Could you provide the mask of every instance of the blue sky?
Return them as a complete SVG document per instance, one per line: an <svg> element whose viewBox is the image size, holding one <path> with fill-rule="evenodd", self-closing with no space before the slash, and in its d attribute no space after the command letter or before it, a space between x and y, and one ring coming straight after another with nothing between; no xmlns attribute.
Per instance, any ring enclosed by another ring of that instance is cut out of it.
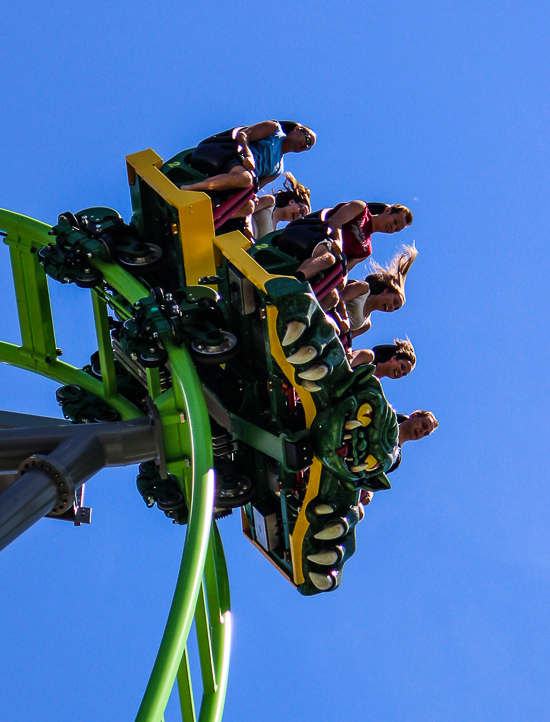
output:
<svg viewBox="0 0 550 722"><path fill-rule="evenodd" d="M385 382L387 397L400 412L431 408L442 425L429 439L407 445L391 491L377 494L357 532L358 547L337 593L302 599L241 536L237 514L220 522L230 570L235 631L225 719L403 722L463 721L534 722L549 719L550 492L547 469L549 342L548 280L548 130L549 9L543 2L357 2L252 3L100 2L21 2L1 8L0 206L53 223L60 212L98 204L114 207L128 220L130 204L123 156L151 146L165 159L217 130L270 118L295 119L315 128L320 140L312 152L288 158L287 168L312 189L314 208L356 198L404 203L414 211L414 225L398 236L374 236L374 258L387 261L400 243L416 240L420 253L407 282L407 305L395 315L376 314L365 346L408 335L416 347L419 365L407 379ZM134 719L153 662L170 602L184 538L157 510L147 510L135 488L135 469L104 472L87 485L87 502L94 508L92 526L79 528L45 519L0 555L0 703L4 719L51 722ZM51 287L60 344L68 361L83 365L94 350L89 296L77 288ZM1 408L56 416L55 384L1 367ZM3 247L1 339L17 341L7 253Z"/></svg>

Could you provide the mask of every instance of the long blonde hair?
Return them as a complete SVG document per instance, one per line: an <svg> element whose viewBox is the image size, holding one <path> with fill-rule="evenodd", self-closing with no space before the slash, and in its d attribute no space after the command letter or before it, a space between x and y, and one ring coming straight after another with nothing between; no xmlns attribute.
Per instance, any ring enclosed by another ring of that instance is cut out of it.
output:
<svg viewBox="0 0 550 722"><path fill-rule="evenodd" d="M370 262L371 269L372 273L367 276L366 280L369 284L371 295L378 295L386 289L395 291L405 300L405 283L406 277L412 265L418 254L417 248L413 245L411 246L403 245L401 252L397 253L385 267L372 260Z"/></svg>

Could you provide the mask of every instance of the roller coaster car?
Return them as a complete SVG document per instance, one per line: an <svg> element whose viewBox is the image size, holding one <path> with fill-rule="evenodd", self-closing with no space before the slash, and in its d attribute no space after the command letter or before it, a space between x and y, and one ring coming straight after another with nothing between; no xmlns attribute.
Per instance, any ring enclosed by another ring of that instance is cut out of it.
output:
<svg viewBox="0 0 550 722"><path fill-rule="evenodd" d="M210 199L202 193L186 192L176 187L199 178L199 172L189 165L190 150L165 163L150 149L127 157L134 217L127 225L114 210L96 208L62 216L53 230L58 242L40 253L47 272L59 280L91 285L99 282L92 268L85 272L87 254L120 264L150 290L150 295L128 309L124 323L113 319L113 344L121 375L142 381L148 369L159 369L159 392L170 384L162 338L188 350L196 365L210 417L217 484L215 507L221 513L240 506L245 536L306 596L334 589L340 584L344 562L354 553L360 489L377 491L391 487L384 472L391 466L398 436L397 420L368 364L352 371L334 326L322 310L310 286L292 276L299 262L278 248L279 231L252 245L237 231L215 237ZM142 473L141 490L154 484Z"/></svg>

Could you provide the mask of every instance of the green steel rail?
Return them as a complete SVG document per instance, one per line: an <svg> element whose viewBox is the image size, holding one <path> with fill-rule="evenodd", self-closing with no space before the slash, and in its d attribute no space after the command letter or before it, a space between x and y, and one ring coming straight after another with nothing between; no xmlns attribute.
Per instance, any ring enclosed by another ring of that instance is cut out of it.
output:
<svg viewBox="0 0 550 722"><path fill-rule="evenodd" d="M217 527L212 521L214 482L212 443L208 415L198 376L187 350L166 343L172 378L172 388L161 394L157 370L147 370L148 390L160 413L168 468L176 477L187 498L190 510L189 521L177 583L165 630L149 681L135 722L161 722L173 685L177 682L183 722L219 722L222 717L228 679L231 627L229 583L223 548ZM101 381L58 358L47 278L38 261L37 250L51 241L49 225L0 208L0 229L7 233L5 243L9 246L22 342L20 346L0 341L0 361L44 376L63 384L75 384L103 399L125 419L142 415L141 411L117 393L114 360L108 325L107 303L114 303L100 290L91 290L94 316L102 375ZM113 264L93 261L110 287L132 304L148 295L147 290L125 270ZM187 647L187 642L193 618L196 628L201 672L202 698L198 718L195 707Z"/></svg>

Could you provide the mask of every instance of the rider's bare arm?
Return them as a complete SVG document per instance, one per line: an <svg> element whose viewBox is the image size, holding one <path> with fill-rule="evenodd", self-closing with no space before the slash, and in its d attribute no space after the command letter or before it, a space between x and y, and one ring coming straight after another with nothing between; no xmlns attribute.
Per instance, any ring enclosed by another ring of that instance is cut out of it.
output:
<svg viewBox="0 0 550 722"><path fill-rule="evenodd" d="M331 227L332 228L340 228L347 223L351 221L362 213L366 207L365 201L355 200L344 205L332 215L327 220Z"/></svg>

